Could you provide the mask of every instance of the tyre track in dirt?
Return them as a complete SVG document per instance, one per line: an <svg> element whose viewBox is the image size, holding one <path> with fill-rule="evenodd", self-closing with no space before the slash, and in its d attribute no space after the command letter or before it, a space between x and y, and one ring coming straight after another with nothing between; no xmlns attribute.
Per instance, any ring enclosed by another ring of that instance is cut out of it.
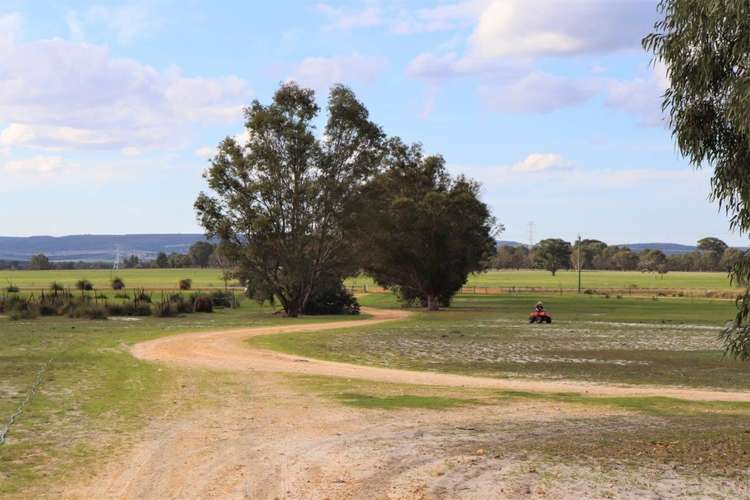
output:
<svg viewBox="0 0 750 500"><path fill-rule="evenodd" d="M508 379L386 368L320 360L256 348L248 345L243 341L256 336L319 331L369 326L406 319L411 315L406 311L369 308L363 311L372 316L370 319L262 327L179 334L136 344L130 352L139 359L181 366L236 371L254 370L263 372L286 373L340 377L392 383L454 387L463 387L548 393L575 392L591 396L610 397L643 396L666 397L695 401L715 401L750 402L750 392L717 390L670 386L613 385L597 383L527 379Z"/></svg>

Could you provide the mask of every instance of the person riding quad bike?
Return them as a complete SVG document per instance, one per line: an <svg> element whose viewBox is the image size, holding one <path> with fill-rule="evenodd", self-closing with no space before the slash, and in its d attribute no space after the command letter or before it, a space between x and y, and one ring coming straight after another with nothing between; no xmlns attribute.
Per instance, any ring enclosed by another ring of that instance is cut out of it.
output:
<svg viewBox="0 0 750 500"><path fill-rule="evenodd" d="M531 312L529 316L529 323L551 323L552 319L551 317L544 309L543 303L540 300L536 305L534 311Z"/></svg>

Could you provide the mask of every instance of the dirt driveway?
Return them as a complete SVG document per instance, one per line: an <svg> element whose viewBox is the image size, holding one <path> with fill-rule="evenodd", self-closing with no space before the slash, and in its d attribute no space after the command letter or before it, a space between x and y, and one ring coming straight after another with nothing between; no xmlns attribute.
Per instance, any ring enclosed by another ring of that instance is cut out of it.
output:
<svg viewBox="0 0 750 500"><path fill-rule="evenodd" d="M388 411L354 409L294 388L287 374L321 375L422 385L543 391L578 391L596 395L666 395L685 399L750 401L750 393L669 388L590 385L577 383L505 380L387 369L312 360L251 348L242 340L255 335L354 327L402 319L409 314L403 311L368 310L373 319L355 321L182 334L137 344L131 351L139 358L179 366L215 370L228 375L241 390L230 391L218 404L179 415L167 414L150 422L124 452L96 468L90 477L62 487L60 494L68 498L516 498L530 495L569 498L672 496L687 493L739 497L749 494L746 481L730 482L720 478L684 476L671 467L632 467L615 475L574 463L552 463L523 451L523 440L537 440L560 433L589 433L594 428L635 426L648 418L627 416L615 410L567 407L548 401L515 402L500 407L480 405L443 411L409 410ZM488 449L503 450L506 444L509 451L488 453Z"/></svg>

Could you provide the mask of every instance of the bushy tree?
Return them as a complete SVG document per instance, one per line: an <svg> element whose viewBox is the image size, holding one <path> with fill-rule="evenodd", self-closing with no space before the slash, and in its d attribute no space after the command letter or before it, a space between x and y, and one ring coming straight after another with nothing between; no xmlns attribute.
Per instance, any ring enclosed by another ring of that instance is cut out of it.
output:
<svg viewBox="0 0 750 500"><path fill-rule="evenodd" d="M643 249L638 255L639 259L638 268L644 272L658 272L666 263L667 257L661 250L655 249Z"/></svg>
<svg viewBox="0 0 750 500"><path fill-rule="evenodd" d="M745 252L742 251L736 248L728 248L723 254L719 264L720 268L724 271L729 272L742 261Z"/></svg>
<svg viewBox="0 0 750 500"><path fill-rule="evenodd" d="M591 239L582 239L584 240L574 242L571 257L571 265L574 269L578 267L579 246L580 246L581 264L581 269L594 269L594 260L607 248L607 244L599 240Z"/></svg>
<svg viewBox="0 0 750 500"><path fill-rule="evenodd" d="M569 242L559 239L552 238L542 240L534 247L533 256L536 267L550 271L554 277L558 269L569 269L571 265L571 258L572 248Z"/></svg>
<svg viewBox="0 0 750 500"><path fill-rule="evenodd" d="M750 3L745 0L661 0L658 7L662 17L654 26L654 32L643 39L643 46L654 53L656 61L663 63L668 73L668 87L664 95L663 108L669 113L670 125L679 150L697 168L709 165L712 169L712 196L728 213L731 227L747 233L750 229L750 96L750 67L747 62L750 51ZM725 331L723 336L728 353L743 359L750 359L750 288L739 305L739 311L732 326ZM733 281L744 286L750 285L750 258L745 256L733 269Z"/></svg>
<svg viewBox="0 0 750 500"><path fill-rule="evenodd" d="M38 254L31 257L29 268L33 270L50 270L51 266L49 259L45 254Z"/></svg>
<svg viewBox="0 0 750 500"><path fill-rule="evenodd" d="M154 262L154 263L157 268L165 268L169 267L169 260L167 254L164 252L159 252Z"/></svg>
<svg viewBox="0 0 750 500"><path fill-rule="evenodd" d="M173 252L168 255L167 262L169 268L187 268L192 265L192 261L191 257L187 254L182 254L175 252Z"/></svg>
<svg viewBox="0 0 750 500"><path fill-rule="evenodd" d="M424 156L421 146L405 144L398 140L391 140L385 163L387 169L364 188L361 198L364 216L359 220L358 231L359 253L362 258L364 270L382 286L395 289L404 300L417 299L432 310L448 304L451 298L465 283L469 273L482 270L496 250L495 236L497 228L488 208L479 198L479 184L462 176L454 178L447 173L443 158L439 156Z"/></svg>
<svg viewBox="0 0 750 500"><path fill-rule="evenodd" d="M706 237L698 240L697 245L698 250L703 251L711 251L718 255L719 259L721 257L728 247L728 245L723 241L717 238L713 237Z"/></svg>
<svg viewBox="0 0 750 500"><path fill-rule="evenodd" d="M504 245L498 247L497 255L491 259L491 267L498 269L517 269L526 268L530 266L529 257L529 251L527 247L523 246L516 246Z"/></svg>
<svg viewBox="0 0 750 500"><path fill-rule="evenodd" d="M330 92L328 102L328 119L322 135L316 135L315 127L320 111L312 90L302 88L291 82L278 88L269 106L256 101L244 111L249 140L244 145L231 138L224 139L205 176L214 195L201 193L195 204L199 218L208 235L221 241L226 253L237 266L239 276L254 297L261 300L277 297L289 317L301 314L309 297L314 293L324 273L340 279L357 268L347 228L355 225L348 220L356 215L351 206L359 187L370 179L378 168L382 154L383 132L369 118L367 110L347 87L335 86Z"/></svg>
<svg viewBox="0 0 750 500"><path fill-rule="evenodd" d="M206 268L209 264L210 257L214 251L214 245L206 241L196 241L189 249L188 254L192 265L202 268Z"/></svg>
<svg viewBox="0 0 750 500"><path fill-rule="evenodd" d="M140 260L138 256L136 255L130 255L130 256L123 260L123 266L126 268L135 268L139 266Z"/></svg>

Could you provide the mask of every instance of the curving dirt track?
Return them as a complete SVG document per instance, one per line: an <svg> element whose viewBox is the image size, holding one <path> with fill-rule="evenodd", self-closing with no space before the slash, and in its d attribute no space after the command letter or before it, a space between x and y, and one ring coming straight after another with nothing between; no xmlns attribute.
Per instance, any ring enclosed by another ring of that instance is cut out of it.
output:
<svg viewBox="0 0 750 500"><path fill-rule="evenodd" d="M286 373L324 375L398 383L538 391L577 391L595 395L656 395L698 400L750 401L750 393L698 390L683 388L632 387L528 380L507 380L379 368L307 359L249 347L243 340L258 335L355 327L405 319L410 314L404 311L367 310L373 319L364 320L180 334L137 344L131 350L137 358L179 366L219 370L234 378L235 389L216 396L214 406L196 409L185 415L170 412L147 423L128 448L93 469L92 476L61 487L55 496L70 498L342 498L510 498L551 495L558 498L595 498L613 494L620 498L671 497L693 490L696 494L739 497L750 493L743 481L728 483L722 479L675 475L671 468L636 468L630 473L602 475L598 470L567 463L530 465L527 455L485 456L486 445L502 446L561 433L575 435L591 431L592 426L635 426L638 418L605 409L562 407L550 401L527 401L498 408L477 406L442 412L419 410L396 412L350 408L291 388ZM189 382L169 396L175 400L195 398ZM556 477L553 490L545 476Z"/></svg>
<svg viewBox="0 0 750 500"><path fill-rule="evenodd" d="M659 387L612 385L562 381L548 381L521 379L502 379L384 368L318 360L249 347L242 341L255 336L296 332L328 330L364 326L408 318L407 311L368 309L364 311L373 319L274 327L264 327L175 335L137 344L132 350L133 355L141 359L184 366L228 370L252 370L342 377L385 382L454 387L466 387L541 392L579 392L594 396L658 396L699 401L721 400L726 401L750 401L750 392L736 392L673 387Z"/></svg>

